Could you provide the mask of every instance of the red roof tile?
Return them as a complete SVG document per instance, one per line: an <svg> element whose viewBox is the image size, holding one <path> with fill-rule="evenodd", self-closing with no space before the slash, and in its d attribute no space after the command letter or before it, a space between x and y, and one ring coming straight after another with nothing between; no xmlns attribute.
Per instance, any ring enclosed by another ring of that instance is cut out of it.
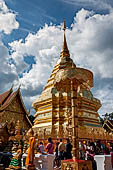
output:
<svg viewBox="0 0 113 170"><path fill-rule="evenodd" d="M31 127L32 125L32 124L29 119L27 113L27 111L25 107L22 99L21 96L19 89L17 91L13 92L11 88L10 90L0 95L0 100L1 104L0 102L1 105L0 110L1 111L3 112L0 112L0 116L3 116L1 114L4 114L3 110L7 107L17 94L19 94L20 100L22 104L22 106L24 109L27 120L29 123ZM1 99L2 99L3 102L1 102Z"/></svg>
<svg viewBox="0 0 113 170"><path fill-rule="evenodd" d="M0 95L0 106L2 103L9 94L10 92L10 90L5 92L1 94Z"/></svg>
<svg viewBox="0 0 113 170"><path fill-rule="evenodd" d="M3 107L7 106L13 97L16 93L17 92L12 92L14 93L11 93L7 99L1 107Z"/></svg>

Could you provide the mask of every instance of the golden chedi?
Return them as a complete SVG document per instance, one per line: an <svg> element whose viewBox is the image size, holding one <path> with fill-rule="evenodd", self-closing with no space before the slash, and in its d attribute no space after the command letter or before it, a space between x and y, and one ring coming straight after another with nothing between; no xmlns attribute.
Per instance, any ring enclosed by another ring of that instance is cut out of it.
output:
<svg viewBox="0 0 113 170"><path fill-rule="evenodd" d="M72 114L71 91L71 79L76 78L76 79L79 83L78 87L77 88L77 104L78 122L78 126L79 138L93 138L91 137L93 136L89 135L92 128L98 132L101 128L99 121L98 109L102 106L99 100L93 97L93 95L90 90L93 86L93 73L90 71L86 69L77 67L73 61L70 57L70 55L66 41L65 30L66 26L64 21L64 38L62 50L60 56L60 58L54 68L43 91L39 98L34 101L32 105L36 111L33 129L37 133L39 138L46 138L49 136L51 136L55 138L61 137L65 138L72 134L71 133L69 126L71 125L72 118ZM74 82L74 86L76 86L76 82Z"/></svg>

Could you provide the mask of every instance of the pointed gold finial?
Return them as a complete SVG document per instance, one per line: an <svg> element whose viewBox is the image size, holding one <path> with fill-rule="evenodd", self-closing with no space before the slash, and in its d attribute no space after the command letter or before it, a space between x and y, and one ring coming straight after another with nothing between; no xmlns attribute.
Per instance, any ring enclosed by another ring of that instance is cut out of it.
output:
<svg viewBox="0 0 113 170"><path fill-rule="evenodd" d="M19 93L21 86L21 84L19 84L19 86L17 90Z"/></svg>
<svg viewBox="0 0 113 170"><path fill-rule="evenodd" d="M18 88L20 91L21 85L20 83Z"/></svg>
<svg viewBox="0 0 113 170"><path fill-rule="evenodd" d="M14 85L15 84L12 84L11 89L13 89Z"/></svg>
<svg viewBox="0 0 113 170"><path fill-rule="evenodd" d="M70 57L69 51L67 45L65 33L66 27L66 23L64 19L63 29L64 31L64 38L63 45L60 57Z"/></svg>
<svg viewBox="0 0 113 170"><path fill-rule="evenodd" d="M66 23L64 18L63 30L65 31L66 29Z"/></svg>
<svg viewBox="0 0 113 170"><path fill-rule="evenodd" d="M12 92L13 92L13 89L14 85L13 83L9 91Z"/></svg>

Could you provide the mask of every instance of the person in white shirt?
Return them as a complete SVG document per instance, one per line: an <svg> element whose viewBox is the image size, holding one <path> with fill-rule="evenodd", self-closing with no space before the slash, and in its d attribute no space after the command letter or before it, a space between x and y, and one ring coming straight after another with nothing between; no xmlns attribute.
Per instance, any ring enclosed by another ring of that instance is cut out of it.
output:
<svg viewBox="0 0 113 170"><path fill-rule="evenodd" d="M39 148L41 153L45 152L44 151L44 146L42 142L40 142L40 144Z"/></svg>
<svg viewBox="0 0 113 170"><path fill-rule="evenodd" d="M61 160L64 160L64 156L66 155L64 155L66 151L66 147L61 138L60 140L60 144L58 146L58 150L59 156Z"/></svg>

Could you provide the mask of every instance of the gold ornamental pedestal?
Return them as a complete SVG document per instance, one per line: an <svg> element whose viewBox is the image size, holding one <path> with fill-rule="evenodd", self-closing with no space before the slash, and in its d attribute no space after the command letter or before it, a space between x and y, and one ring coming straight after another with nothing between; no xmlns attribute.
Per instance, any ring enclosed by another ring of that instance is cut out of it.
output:
<svg viewBox="0 0 113 170"><path fill-rule="evenodd" d="M35 167L35 165L31 164L32 165L29 164L26 168L26 170L36 170Z"/></svg>
<svg viewBox="0 0 113 170"><path fill-rule="evenodd" d="M88 160L76 160L70 159L72 160L63 160L61 163L61 169L64 170L92 170L92 162Z"/></svg>

